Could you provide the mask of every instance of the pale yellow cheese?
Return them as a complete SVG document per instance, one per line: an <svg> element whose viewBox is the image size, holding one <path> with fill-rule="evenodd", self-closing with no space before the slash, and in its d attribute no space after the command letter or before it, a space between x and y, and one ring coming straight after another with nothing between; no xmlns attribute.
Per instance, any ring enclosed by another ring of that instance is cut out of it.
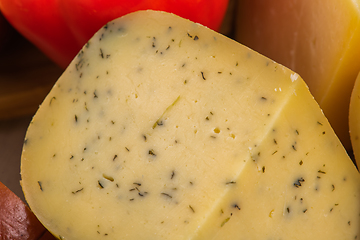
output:
<svg viewBox="0 0 360 240"><path fill-rule="evenodd" d="M279 0L275 1L249 0L240 0L238 6L236 39L241 43L288 67L302 76L340 139L347 150L351 149L348 120L350 97L355 79L360 69L360 0Z"/></svg>
<svg viewBox="0 0 360 240"><path fill-rule="evenodd" d="M21 167L22 185L27 202L43 224L56 236L62 239L187 239L195 240L222 239L355 239L360 237L360 176L299 75L238 43L200 25L167 13L146 11L133 13L109 23L94 36L65 71L44 101L30 124L24 144Z"/></svg>
<svg viewBox="0 0 360 240"><path fill-rule="evenodd" d="M360 72L355 82L351 97L350 103L349 118L349 123L351 142L354 155L357 166L360 167Z"/></svg>

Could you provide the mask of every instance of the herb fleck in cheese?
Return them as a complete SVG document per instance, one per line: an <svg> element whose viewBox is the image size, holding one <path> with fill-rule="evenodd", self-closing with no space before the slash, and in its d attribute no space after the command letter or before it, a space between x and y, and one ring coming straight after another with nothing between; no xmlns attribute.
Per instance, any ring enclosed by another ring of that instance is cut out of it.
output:
<svg viewBox="0 0 360 240"><path fill-rule="evenodd" d="M360 237L360 176L301 78L297 74L237 43L200 25L167 13L151 11L143 11L130 14L107 24L83 48L56 83L34 117L27 132L22 157L21 173L23 190L29 205L40 220L54 235L62 239L222 239L356 239Z"/></svg>

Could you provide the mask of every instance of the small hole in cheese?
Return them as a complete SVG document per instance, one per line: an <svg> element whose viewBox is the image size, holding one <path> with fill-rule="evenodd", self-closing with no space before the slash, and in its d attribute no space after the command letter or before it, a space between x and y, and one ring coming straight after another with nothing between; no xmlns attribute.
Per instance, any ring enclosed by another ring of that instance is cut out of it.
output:
<svg viewBox="0 0 360 240"><path fill-rule="evenodd" d="M213 133L220 133L220 129L219 128L215 128L213 131L215 132Z"/></svg>

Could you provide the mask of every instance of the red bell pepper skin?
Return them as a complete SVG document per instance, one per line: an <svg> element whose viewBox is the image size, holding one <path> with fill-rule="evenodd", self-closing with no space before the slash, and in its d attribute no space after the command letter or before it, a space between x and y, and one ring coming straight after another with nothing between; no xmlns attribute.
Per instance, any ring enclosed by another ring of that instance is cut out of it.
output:
<svg viewBox="0 0 360 240"><path fill-rule="evenodd" d="M219 30L227 8L229 0L123 0L0 0L0 10L10 23L24 36L47 55L51 59L61 67L65 68L72 60L80 50L83 45L92 37L94 33L108 22L133 11L150 9L171 12L180 16L202 24L216 31Z"/></svg>
<svg viewBox="0 0 360 240"><path fill-rule="evenodd" d="M63 68L65 68L78 51L81 44L76 41L65 20L59 8L59 0L6 0L4 1L0 1L0 9L5 17L13 27L48 56L51 59Z"/></svg>

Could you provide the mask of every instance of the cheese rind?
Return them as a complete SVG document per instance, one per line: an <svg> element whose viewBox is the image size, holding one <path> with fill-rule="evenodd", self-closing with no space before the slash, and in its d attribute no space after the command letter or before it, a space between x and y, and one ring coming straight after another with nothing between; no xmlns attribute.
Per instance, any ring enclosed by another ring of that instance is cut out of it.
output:
<svg viewBox="0 0 360 240"><path fill-rule="evenodd" d="M308 239L353 239L359 235L360 214L360 176L314 100L300 76L286 68L231 40L200 25L167 13L151 11L133 13L109 23L94 36L69 66L44 101L30 124L23 149L21 171L24 194L33 211L52 233L62 239L217 239L255 239L259 238ZM255 230L259 225L264 231Z"/></svg>
<svg viewBox="0 0 360 240"><path fill-rule="evenodd" d="M349 125L351 141L353 151L356 163L359 169L360 165L360 73L359 73L355 82L354 87L352 91L350 103L349 114Z"/></svg>

